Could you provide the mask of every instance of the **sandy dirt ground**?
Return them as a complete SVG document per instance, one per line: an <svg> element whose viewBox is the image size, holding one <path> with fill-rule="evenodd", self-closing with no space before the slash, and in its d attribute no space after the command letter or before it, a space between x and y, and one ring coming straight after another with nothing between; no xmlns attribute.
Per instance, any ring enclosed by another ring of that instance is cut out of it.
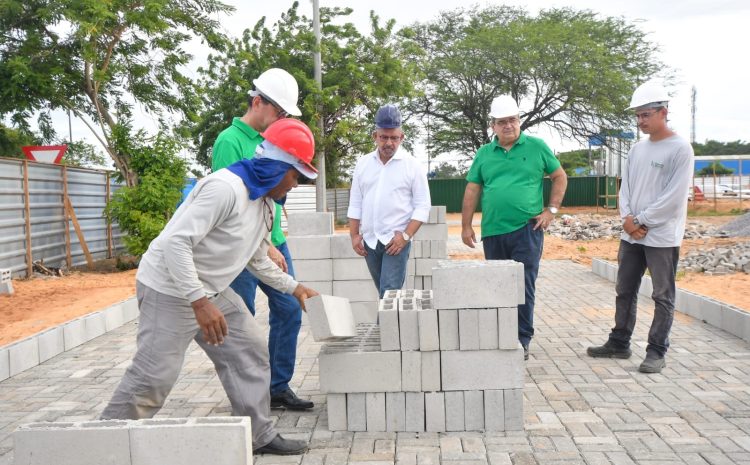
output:
<svg viewBox="0 0 750 465"><path fill-rule="evenodd" d="M135 294L135 270L121 272L76 272L61 278L39 278L13 281L15 292L12 296L0 295L0 346L7 344L126 299ZM708 276L692 273L678 275L678 286L732 304L749 311L750 275L741 273L727 276ZM545 240L544 259L568 259L589 267L593 257L616 261L618 240L608 239L575 242L547 236ZM682 248L682 255L695 248L707 248L735 242L729 239L708 239L704 240L685 241ZM460 214L449 214L448 219L450 234L460 234ZM732 220L734 216L705 216L700 219L718 226ZM596 213L594 208L565 209L563 214ZM455 254L451 258L481 258L481 250L474 254ZM737 208L738 202L728 202L723 210ZM615 211L599 209L597 213L615 215ZM479 222L479 215L475 215L475 222ZM705 203L698 208L705 207Z"/></svg>

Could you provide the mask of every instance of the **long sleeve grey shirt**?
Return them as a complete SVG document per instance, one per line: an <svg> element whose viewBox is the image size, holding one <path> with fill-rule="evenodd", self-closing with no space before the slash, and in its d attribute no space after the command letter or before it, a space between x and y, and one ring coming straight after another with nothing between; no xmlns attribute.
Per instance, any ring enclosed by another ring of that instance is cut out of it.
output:
<svg viewBox="0 0 750 465"><path fill-rule="evenodd" d="M655 247L675 247L681 244L684 234L687 212L687 201L689 188L694 169L694 155L692 147L687 140L676 134L666 139L656 142L645 140L638 142L631 148L622 176L622 181L619 197L621 218L632 215L642 224L648 226L648 234L642 239L636 240L623 231L621 238L629 242Z"/></svg>
<svg viewBox="0 0 750 465"><path fill-rule="evenodd" d="M138 281L160 292L193 302L205 296L212 296L226 289L236 276L246 267L263 282L282 292L292 293L298 284L290 275L285 273L267 257L268 237L272 224L273 202L265 197L252 201L242 180L229 170L222 169L200 180L157 238L153 240L141 261L136 277Z"/></svg>

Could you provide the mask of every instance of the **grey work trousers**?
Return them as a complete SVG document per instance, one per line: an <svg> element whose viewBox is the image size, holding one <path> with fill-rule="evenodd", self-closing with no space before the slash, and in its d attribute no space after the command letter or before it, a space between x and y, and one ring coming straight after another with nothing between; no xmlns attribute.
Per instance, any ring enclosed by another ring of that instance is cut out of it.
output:
<svg viewBox="0 0 750 465"><path fill-rule="evenodd" d="M616 301L615 324L608 339L617 347L628 348L635 327L637 310L638 292L644 272L649 269L653 286L652 298L655 303L654 315L648 337L648 343L646 351L660 357L665 355L669 346L669 336L674 317L674 313L676 286L675 279L679 257L679 247L652 247L639 244L634 244L621 240L618 255L618 272L616 284Z"/></svg>
<svg viewBox="0 0 750 465"><path fill-rule="evenodd" d="M102 419L132 419L151 418L159 411L177 380L183 364L186 351L191 340L195 340L213 362L232 407L232 415L251 417L254 448L262 447L275 438L277 434L270 419L270 366L266 340L259 326L239 296L230 288L211 298L211 302L224 314L229 329L222 345L214 346L205 342L191 306L187 300L163 294L137 281L136 292L140 312L137 340L137 350L132 362L101 416Z"/></svg>

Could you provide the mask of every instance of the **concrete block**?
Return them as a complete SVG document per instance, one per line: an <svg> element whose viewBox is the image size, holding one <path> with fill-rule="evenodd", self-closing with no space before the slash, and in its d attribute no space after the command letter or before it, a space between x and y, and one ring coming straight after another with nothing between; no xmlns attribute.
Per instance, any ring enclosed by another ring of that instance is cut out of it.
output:
<svg viewBox="0 0 750 465"><path fill-rule="evenodd" d="M460 346L458 312L457 310L448 310L438 309L439 331L440 350L458 350Z"/></svg>
<svg viewBox="0 0 750 465"><path fill-rule="evenodd" d="M504 399L505 421L505 431L522 431L524 426L523 421L523 389L517 389L503 390Z"/></svg>
<svg viewBox="0 0 750 465"><path fill-rule="evenodd" d="M103 312L96 312L88 315L83 318L85 327L85 340L88 341L100 336L106 333L105 318Z"/></svg>
<svg viewBox="0 0 750 465"><path fill-rule="evenodd" d="M430 276L424 276L423 279L423 284L422 289L425 290L431 290L433 286L432 281L432 277Z"/></svg>
<svg viewBox="0 0 750 465"><path fill-rule="evenodd" d="M525 368L523 358L523 350L519 344L516 350L499 350L455 351L441 351L441 387L443 391L505 389L522 388L525 381Z"/></svg>
<svg viewBox="0 0 750 465"><path fill-rule="evenodd" d="M400 344L400 351L415 351L420 349L419 340L419 327L418 316L419 306L415 298L407 299L402 298L399 304L398 317Z"/></svg>
<svg viewBox="0 0 750 465"><path fill-rule="evenodd" d="M413 240L410 249L410 259L424 258L423 253L423 249L422 247L423 241L419 241Z"/></svg>
<svg viewBox="0 0 750 465"><path fill-rule="evenodd" d="M138 318L139 314L138 302L136 297L121 302L123 314L123 318L124 322L129 322Z"/></svg>
<svg viewBox="0 0 750 465"><path fill-rule="evenodd" d="M703 317L703 321L717 328L722 328L722 318L723 314L722 307L722 303L707 297L702 297L701 310Z"/></svg>
<svg viewBox="0 0 750 465"><path fill-rule="evenodd" d="M65 351L70 350L86 342L85 321L80 317L79 319L73 320L67 323L63 327L63 333L64 337Z"/></svg>
<svg viewBox="0 0 750 465"><path fill-rule="evenodd" d="M484 430L484 404L483 391L479 390L475 390L473 391L463 391L464 397L465 419L465 431L479 431Z"/></svg>
<svg viewBox="0 0 750 465"><path fill-rule="evenodd" d="M341 281L333 281L333 295L346 298L352 302L371 301L377 301L379 298L379 293L372 280L373 279L367 279L363 280Z"/></svg>
<svg viewBox="0 0 750 465"><path fill-rule="evenodd" d="M293 258L294 275L297 280L302 281L333 281L333 268L331 259L303 260Z"/></svg>
<svg viewBox="0 0 750 465"><path fill-rule="evenodd" d="M208 417L206 418L162 419L141 420L130 427L130 449L132 465L186 465L193 464L232 465L237 464L252 465L252 440L250 417Z"/></svg>
<svg viewBox="0 0 750 465"><path fill-rule="evenodd" d="M416 259L411 259L407 261L406 271L407 275L416 275Z"/></svg>
<svg viewBox="0 0 750 465"><path fill-rule="evenodd" d="M364 280L372 280L372 278L368 268L364 257L359 257L355 258L338 258L332 260L332 279L337 281Z"/></svg>
<svg viewBox="0 0 750 465"><path fill-rule="evenodd" d="M355 324L368 323L376 323L378 315L378 301L372 301L370 302L350 302Z"/></svg>
<svg viewBox="0 0 750 465"><path fill-rule="evenodd" d="M478 337L479 345L478 349L485 350L489 350L498 349L499 339L498 310L495 307L490 309L481 309L477 310L478 314Z"/></svg>
<svg viewBox="0 0 750 465"><path fill-rule="evenodd" d="M405 392L386 392L386 431L392 432L401 431L405 431L406 425L406 417Z"/></svg>
<svg viewBox="0 0 750 465"><path fill-rule="evenodd" d="M405 404L406 416L405 431L414 432L421 432L425 431L425 392L405 392Z"/></svg>
<svg viewBox="0 0 750 465"><path fill-rule="evenodd" d="M14 459L16 464L33 465L132 465L129 422L120 420L108 420L79 423L55 423L51 422L22 425L13 433L14 447ZM217 463L214 459L210 463Z"/></svg>
<svg viewBox="0 0 750 465"><path fill-rule="evenodd" d="M382 299L379 303L378 318L380 329L380 334L381 350L386 351L396 351L400 350L400 337L398 317L398 307L399 301L394 299Z"/></svg>
<svg viewBox="0 0 750 465"><path fill-rule="evenodd" d="M13 279L12 278L11 270L6 268L2 268L4 269L0 269L0 283L4 283L9 282Z"/></svg>
<svg viewBox="0 0 750 465"><path fill-rule="evenodd" d="M694 317L698 317L695 314L695 306L691 305L693 298L694 294L688 291L684 291L680 289L676 289L675 298L675 310Z"/></svg>
<svg viewBox="0 0 750 465"><path fill-rule="evenodd" d="M464 396L464 392L460 391L450 391L445 393L444 399L445 403L445 421L446 431L465 431L465 417Z"/></svg>
<svg viewBox="0 0 750 465"><path fill-rule="evenodd" d="M484 422L486 431L505 431L505 415L504 392L503 390L484 390L484 406L485 413Z"/></svg>
<svg viewBox="0 0 750 465"><path fill-rule="evenodd" d="M58 326L41 333L36 336L39 349L39 363L42 363L65 351L63 331L62 327Z"/></svg>
<svg viewBox="0 0 750 465"><path fill-rule="evenodd" d="M425 429L429 432L442 432L446 431L445 424L445 415L444 392L427 392L425 395Z"/></svg>
<svg viewBox="0 0 750 465"><path fill-rule="evenodd" d="M299 281L304 285L316 291L321 294L328 295L333 295L333 281Z"/></svg>
<svg viewBox="0 0 750 465"><path fill-rule="evenodd" d="M509 307L517 305L525 300L522 290L524 277L523 264L509 260L492 260L488 261L470 260L439 260L437 268L433 269L431 286L434 291L434 304L437 309L484 308Z"/></svg>
<svg viewBox="0 0 750 465"><path fill-rule="evenodd" d="M412 273L411 275L407 274L402 289L413 289L416 287L415 284L415 277Z"/></svg>
<svg viewBox="0 0 750 465"><path fill-rule="evenodd" d="M101 312L104 317L105 331L108 332L113 330L121 326L125 323L123 312L123 303L119 303L109 307Z"/></svg>
<svg viewBox="0 0 750 465"><path fill-rule="evenodd" d="M440 349L438 325L438 311L433 308L430 300L429 308L425 308L424 302L421 303L421 308L417 311L419 330L419 347L421 351L435 351Z"/></svg>
<svg viewBox="0 0 750 465"><path fill-rule="evenodd" d="M386 393L366 393L366 421L367 431L374 432L381 431L386 431Z"/></svg>
<svg viewBox="0 0 750 465"><path fill-rule="evenodd" d="M518 344L518 308L514 306L515 307L503 307L498 309L498 345L499 349L505 349L512 350L517 348Z"/></svg>
<svg viewBox="0 0 750 465"><path fill-rule="evenodd" d="M40 364L38 340L36 336L32 336L7 346L9 355L9 374L11 377Z"/></svg>
<svg viewBox="0 0 750 465"><path fill-rule="evenodd" d="M447 224L443 223L441 224L435 223L437 224L422 224L422 225L415 235L415 239L423 241L430 240L447 240L448 234L448 229Z"/></svg>
<svg viewBox="0 0 750 465"><path fill-rule="evenodd" d="M340 393L327 394L328 431L347 431L347 417L346 394Z"/></svg>
<svg viewBox="0 0 750 465"><path fill-rule="evenodd" d="M437 222L440 223L446 223L446 219L447 207L444 205L440 205L432 207L437 209Z"/></svg>
<svg viewBox="0 0 750 465"><path fill-rule="evenodd" d="M422 369L421 365L422 355L419 351L401 351L402 367L402 390L408 392L417 392L422 391Z"/></svg>
<svg viewBox="0 0 750 465"><path fill-rule="evenodd" d="M0 348L0 382L10 377L10 362L9 351L7 347L8 346Z"/></svg>
<svg viewBox="0 0 750 465"><path fill-rule="evenodd" d="M401 295L401 290L397 290L393 289L394 290L386 290L384 295L383 298L386 299L399 299Z"/></svg>
<svg viewBox="0 0 750 465"><path fill-rule="evenodd" d="M735 307L730 305L724 304L722 307L722 329L736 336L746 340L750 337L750 333L748 333L748 328L750 324L750 314Z"/></svg>
<svg viewBox="0 0 750 465"><path fill-rule="evenodd" d="M438 213L437 209L435 206L431 207L428 219L427 224L434 224L438 223Z"/></svg>
<svg viewBox="0 0 750 465"><path fill-rule="evenodd" d="M653 291L653 287L651 278L647 276L643 276L639 290L639 294L649 297L651 297Z"/></svg>
<svg viewBox="0 0 750 465"><path fill-rule="evenodd" d="M331 235L319 235L317 236L291 236L286 239L290 254L294 260L311 259L327 259L331 258Z"/></svg>
<svg viewBox="0 0 750 465"><path fill-rule="evenodd" d="M335 234L330 237L331 257L335 259L342 258L356 258L362 260L364 258L360 256L353 250L351 239L348 234Z"/></svg>
<svg viewBox="0 0 750 465"><path fill-rule="evenodd" d="M340 347L334 348L327 344L323 348L319 356L319 377L320 391L326 393L396 392L402 390L401 377L401 353L397 351L382 352L379 347L357 347L355 339L348 351L343 351Z"/></svg>
<svg viewBox="0 0 750 465"><path fill-rule="evenodd" d="M0 282L0 294L5 294L12 295L14 292L12 281L8 281L4 282Z"/></svg>
<svg viewBox="0 0 750 465"><path fill-rule="evenodd" d="M432 240L430 248L430 258L437 259L448 259L447 246L447 240Z"/></svg>
<svg viewBox="0 0 750 465"><path fill-rule="evenodd" d="M432 276L433 270L441 259L435 258L423 258L415 260L416 269L415 276Z"/></svg>
<svg viewBox="0 0 750 465"><path fill-rule="evenodd" d="M310 323L310 327L314 341L322 341L351 338L357 335L353 313L348 300L344 298L327 295L317 295L306 300L307 315Z"/></svg>
<svg viewBox="0 0 750 465"><path fill-rule="evenodd" d="M287 227L289 236L305 236L334 235L334 214L331 212L295 211L287 214Z"/></svg>
<svg viewBox="0 0 750 465"><path fill-rule="evenodd" d="M347 430L355 432L358 431L367 431L366 401L366 397L365 393L348 393L347 395Z"/></svg>
<svg viewBox="0 0 750 465"><path fill-rule="evenodd" d="M479 337L479 317L477 309L458 309L459 326L459 350L480 350Z"/></svg>
<svg viewBox="0 0 750 465"><path fill-rule="evenodd" d="M441 351L433 351L431 352L420 352L422 357L421 366L422 391L441 391L441 373L440 375L441 365L440 361Z"/></svg>
<svg viewBox="0 0 750 465"><path fill-rule="evenodd" d="M618 271L618 267L616 264L608 263L607 266L607 274L609 281L614 282L616 282L617 278Z"/></svg>

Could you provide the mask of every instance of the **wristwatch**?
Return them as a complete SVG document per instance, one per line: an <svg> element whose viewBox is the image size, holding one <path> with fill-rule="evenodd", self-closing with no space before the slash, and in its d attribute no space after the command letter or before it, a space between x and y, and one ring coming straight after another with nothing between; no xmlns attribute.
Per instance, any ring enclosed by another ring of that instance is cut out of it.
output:
<svg viewBox="0 0 750 465"><path fill-rule="evenodd" d="M411 240L411 236L404 231L405 232L402 232L403 239L408 242Z"/></svg>
<svg viewBox="0 0 750 465"><path fill-rule="evenodd" d="M553 215L555 215L557 214L559 210L558 208L553 206L549 206L548 209Z"/></svg>
<svg viewBox="0 0 750 465"><path fill-rule="evenodd" d="M633 224L637 226L640 226L641 224L636 216L633 216Z"/></svg>

